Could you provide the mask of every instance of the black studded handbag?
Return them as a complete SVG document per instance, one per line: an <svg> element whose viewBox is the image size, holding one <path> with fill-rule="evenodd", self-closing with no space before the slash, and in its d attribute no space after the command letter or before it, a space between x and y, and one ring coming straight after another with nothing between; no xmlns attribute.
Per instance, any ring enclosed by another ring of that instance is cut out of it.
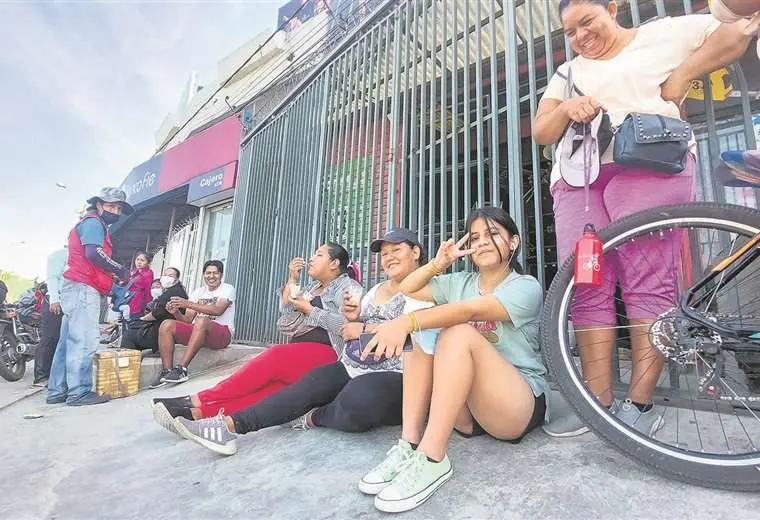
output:
<svg viewBox="0 0 760 520"><path fill-rule="evenodd" d="M689 141L691 137L691 128L689 124L679 119L655 114L630 113L616 129L613 148L613 158L615 163L651 170L663 173L676 174L682 172L686 166Z"/></svg>

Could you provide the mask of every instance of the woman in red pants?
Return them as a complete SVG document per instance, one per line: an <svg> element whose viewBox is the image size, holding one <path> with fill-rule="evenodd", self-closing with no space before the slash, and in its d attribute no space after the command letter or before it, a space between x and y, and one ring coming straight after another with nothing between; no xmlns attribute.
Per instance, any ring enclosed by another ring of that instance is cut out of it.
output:
<svg viewBox="0 0 760 520"><path fill-rule="evenodd" d="M362 288L356 280L357 274L349 263L349 254L340 244L330 242L318 248L308 262L308 274L314 280L302 293L296 290L301 272L306 263L302 258L294 258L289 265L289 280L282 288L280 309L282 317L280 321L281 330L286 322L289 329L296 331L291 342L272 346L214 387L190 396L175 398L157 398L153 400L154 404L161 402L168 408L180 407L197 409L203 417L215 416L222 407L228 413L233 413L249 406L278 390L297 381L306 373L319 366L336 362L345 347L340 328L346 322L342 311L344 295L348 292L354 294L361 293Z"/></svg>

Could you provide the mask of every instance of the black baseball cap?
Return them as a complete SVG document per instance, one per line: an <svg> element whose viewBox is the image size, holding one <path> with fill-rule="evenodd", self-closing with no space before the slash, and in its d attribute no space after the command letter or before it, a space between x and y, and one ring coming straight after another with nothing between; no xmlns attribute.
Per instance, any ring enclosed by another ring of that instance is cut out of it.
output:
<svg viewBox="0 0 760 520"><path fill-rule="evenodd" d="M370 245L370 250L374 253L380 253L383 243L387 242L397 244L407 242L419 247L424 253L424 246L418 241L417 233L405 228L393 228L385 233L384 237L374 240Z"/></svg>

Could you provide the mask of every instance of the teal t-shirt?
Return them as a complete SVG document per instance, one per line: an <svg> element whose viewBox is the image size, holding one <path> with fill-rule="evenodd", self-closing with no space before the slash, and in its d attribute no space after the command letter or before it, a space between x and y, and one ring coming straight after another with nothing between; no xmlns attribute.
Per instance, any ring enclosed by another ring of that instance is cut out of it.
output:
<svg viewBox="0 0 760 520"><path fill-rule="evenodd" d="M532 276L519 274L514 271L493 291L493 295L509 313L510 321L489 322L485 321L470 322L497 350L500 354L520 371L531 387L535 395L548 394L549 390L545 377L547 372L542 360L539 345L539 324L543 298L543 291L538 281ZM478 283L479 277L478 273L467 273L463 272L438 276L431 279L430 286L436 304L443 304L471 299L480 297Z"/></svg>

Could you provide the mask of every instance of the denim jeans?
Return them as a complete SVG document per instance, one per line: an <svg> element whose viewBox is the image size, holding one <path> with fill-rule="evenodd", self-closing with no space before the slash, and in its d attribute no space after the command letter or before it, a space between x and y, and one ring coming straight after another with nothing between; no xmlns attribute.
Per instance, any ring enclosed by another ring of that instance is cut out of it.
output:
<svg viewBox="0 0 760 520"><path fill-rule="evenodd" d="M100 294L93 288L87 285L64 280L61 290L61 306L64 313L60 337L54 356L48 383L47 400L65 397L67 404L76 401L92 391L92 358L99 344L99 334Z"/></svg>

